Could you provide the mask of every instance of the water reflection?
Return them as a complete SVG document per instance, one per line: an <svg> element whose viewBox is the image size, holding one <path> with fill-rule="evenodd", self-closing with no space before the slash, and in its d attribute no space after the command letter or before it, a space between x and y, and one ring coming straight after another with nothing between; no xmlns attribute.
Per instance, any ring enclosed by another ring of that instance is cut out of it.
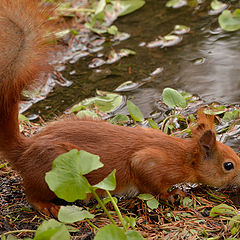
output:
<svg viewBox="0 0 240 240"><path fill-rule="evenodd" d="M165 87L171 87L184 90L199 95L207 101L214 101L231 104L240 102L240 46L239 42L240 32L225 33L218 28L217 17L208 15L209 7L209 1L203 1L198 10L193 10L186 7L179 9L169 9L165 7L166 1L153 0L145 5L142 9L134 13L119 19L116 23L120 31L130 33L131 37L117 44L104 44L104 52L101 47L99 50L79 59L75 64L70 64L66 67L66 71L62 74L74 83L69 88L57 87L44 102L39 103L32 108L30 112L36 114L40 113L43 118L49 117L49 112L53 116L60 114L70 106L75 103L83 99L94 95L96 89L108 91L112 91L122 83L127 81L140 82L150 77L151 79L139 88L124 94L128 94L144 113L148 114L154 110L155 101L160 95L162 91ZM190 27L190 32L183 35L182 41L175 46L162 48L160 47L148 48L147 44L160 36L164 36L172 31L175 26L180 24ZM107 56L112 49L118 52L124 48L128 48L135 51L137 55L123 58L112 64L99 66L96 70L89 68L89 64L100 55ZM163 71L153 76L150 75L157 69L163 69ZM51 113L46 105L51 107ZM105 74L99 74L97 70Z"/></svg>
<svg viewBox="0 0 240 240"><path fill-rule="evenodd" d="M126 29L132 34L132 38L126 44L134 49L138 46L143 46L137 52L139 61L137 66L142 71L151 72L155 66L156 68L160 66L164 68L164 72L153 79L151 83L145 85L140 89L143 93L132 93L135 99L142 98L138 102L142 107L149 98L147 88L152 88L161 93L163 88L167 86L191 92L199 95L208 102L214 101L231 104L236 103L240 103L240 64L240 47L239 40L240 32L228 33L224 33L221 29L217 28L217 17L208 16L204 4L199 12L192 12L187 9L176 10L167 9L157 1L153 1L152 4L147 4L144 10L136 13L131 17L120 20L118 24L121 29ZM150 42L156 38L159 34L163 36L172 30L176 24L183 24L189 26L191 29L190 33L183 36L183 41L176 46L165 48L155 48L147 49L142 40ZM133 64L129 59L129 63L135 66L136 62ZM137 19L141 22L136 26ZM141 15L145 15L144 19ZM142 75L138 74L139 78Z"/></svg>
<svg viewBox="0 0 240 240"><path fill-rule="evenodd" d="M236 34L236 36L217 40L212 42L211 39L205 38L197 48L191 45L188 45L183 49L182 56L184 60L180 62L179 81L180 87L188 91L196 93L211 101L215 100L226 103L240 103L240 64L239 66L240 58L240 49L239 40L240 34ZM196 56L207 59L201 64L194 64L188 61L187 59L192 56Z"/></svg>

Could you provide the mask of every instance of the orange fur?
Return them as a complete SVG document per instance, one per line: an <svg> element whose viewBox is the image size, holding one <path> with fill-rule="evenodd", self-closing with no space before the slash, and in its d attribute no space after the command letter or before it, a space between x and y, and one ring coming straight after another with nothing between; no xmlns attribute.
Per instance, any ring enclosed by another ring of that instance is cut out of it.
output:
<svg viewBox="0 0 240 240"><path fill-rule="evenodd" d="M216 133L214 119L214 115L210 115L204 114L204 113L203 109L199 109L197 114L198 116L197 126L191 128L191 130L194 136L197 137L201 136L202 133L206 130L211 130L215 133Z"/></svg>
<svg viewBox="0 0 240 240"><path fill-rule="evenodd" d="M59 208L50 202L55 198L55 194L49 189L44 179L45 173L51 169L52 163L57 156L74 148L99 155L104 164L103 168L93 171L86 176L91 184L98 183L114 169L116 169L117 187L114 192L120 194L142 192L157 194L161 197L170 199L175 192L168 192L168 188L175 184L183 182L202 183L219 187L235 183L239 185L240 181L239 174L240 160L233 150L216 140L214 124L213 120L201 113L197 126L193 129L194 137L190 139L182 139L167 135L158 130L139 128L131 128L113 125L103 121L87 119L81 119L74 117L53 122L40 132L30 138L26 138L19 133L18 122L18 107L21 91L36 81L36 76L47 69L45 62L48 48L45 43L44 33L48 10L40 7L38 0L0 0L0 48L3 49L0 54L0 150L8 160L23 177L23 183L27 197L34 207L48 214L52 213L55 217ZM232 164L233 168L226 170L226 164Z"/></svg>

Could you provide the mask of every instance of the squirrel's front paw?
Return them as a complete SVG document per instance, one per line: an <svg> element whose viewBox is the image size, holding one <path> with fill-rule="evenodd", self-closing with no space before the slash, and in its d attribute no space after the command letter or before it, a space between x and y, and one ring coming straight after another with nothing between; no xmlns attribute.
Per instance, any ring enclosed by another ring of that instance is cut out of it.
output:
<svg viewBox="0 0 240 240"><path fill-rule="evenodd" d="M176 202L176 199L177 201L180 196L180 199L184 198L186 194L181 190L177 188L175 189L170 192L169 193L168 197L167 199L172 203Z"/></svg>
<svg viewBox="0 0 240 240"><path fill-rule="evenodd" d="M49 216L53 215L52 216L57 219L58 217L58 213L61 206L48 202L37 201L35 202L31 202L31 203L36 210L45 215Z"/></svg>

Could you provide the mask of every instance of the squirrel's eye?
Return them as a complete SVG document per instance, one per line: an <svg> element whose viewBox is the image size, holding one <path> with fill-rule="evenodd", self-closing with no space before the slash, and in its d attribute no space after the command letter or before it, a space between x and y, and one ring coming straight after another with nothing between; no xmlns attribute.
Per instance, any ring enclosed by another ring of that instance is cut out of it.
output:
<svg viewBox="0 0 240 240"><path fill-rule="evenodd" d="M228 171L235 168L234 167L234 166L232 162L225 162L224 165L224 169Z"/></svg>

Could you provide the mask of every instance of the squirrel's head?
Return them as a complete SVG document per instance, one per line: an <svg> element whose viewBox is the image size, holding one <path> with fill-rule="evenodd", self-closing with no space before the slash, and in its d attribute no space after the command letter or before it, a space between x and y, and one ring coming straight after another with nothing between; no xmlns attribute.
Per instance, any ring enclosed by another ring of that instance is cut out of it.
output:
<svg viewBox="0 0 240 240"><path fill-rule="evenodd" d="M197 161L196 168L197 181L204 184L217 187L223 187L235 184L240 186L240 159L233 149L220 142L216 141L216 136L214 120L214 116L209 115L205 115L202 111L198 112L199 119L196 127L192 129L193 134L196 139L199 146L199 157Z"/></svg>
<svg viewBox="0 0 240 240"><path fill-rule="evenodd" d="M228 185L233 185L235 184L240 185L240 159L237 154L233 150L233 149L227 146L220 142L216 141L216 137L215 133L211 130L205 130L202 134L198 139L198 143L200 147L200 157L197 170L198 174L198 178L199 182L212 186L220 187L224 187Z"/></svg>

